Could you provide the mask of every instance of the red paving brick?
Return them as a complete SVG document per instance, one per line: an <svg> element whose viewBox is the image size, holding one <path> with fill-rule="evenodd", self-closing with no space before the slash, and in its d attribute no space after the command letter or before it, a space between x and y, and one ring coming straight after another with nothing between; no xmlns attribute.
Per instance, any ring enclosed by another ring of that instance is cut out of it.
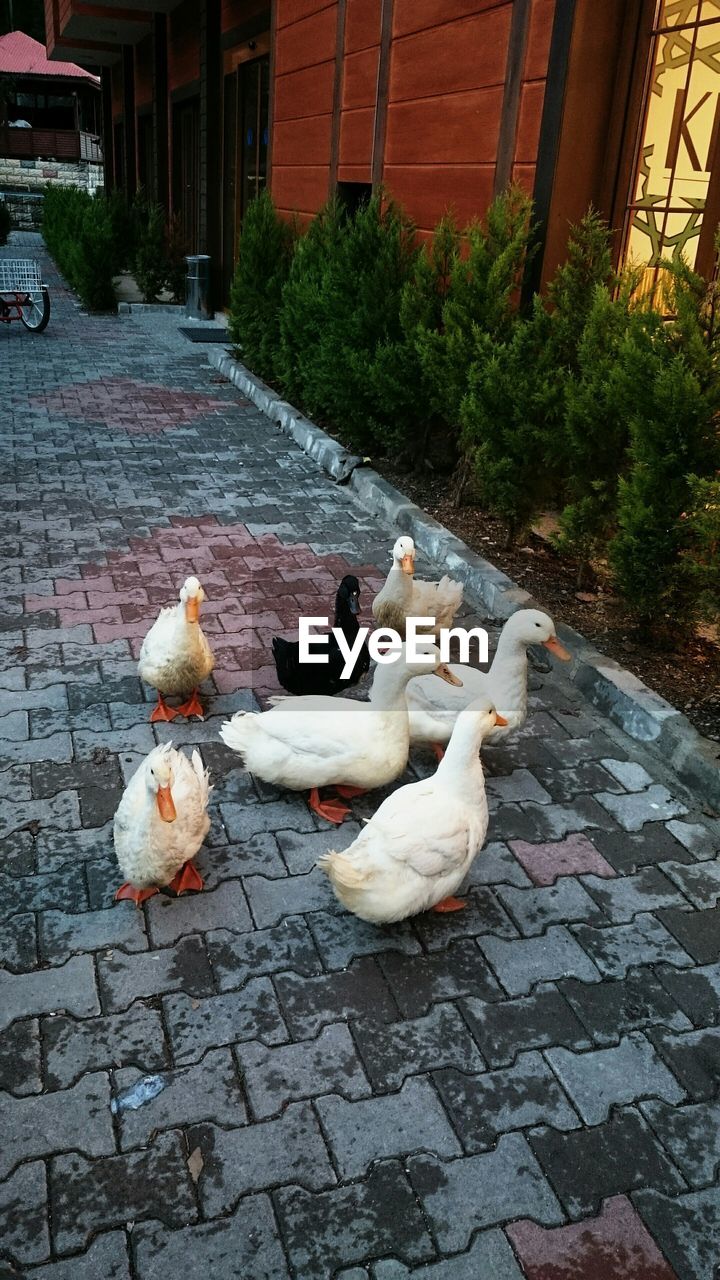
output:
<svg viewBox="0 0 720 1280"><path fill-rule="evenodd" d="M528 1280L677 1280L676 1274L664 1258L627 1197L615 1196L605 1201L597 1218L563 1227L544 1228L528 1220L521 1220L507 1227L507 1234L517 1254Z"/></svg>
<svg viewBox="0 0 720 1280"><path fill-rule="evenodd" d="M68 420L96 423L115 429L120 428L131 434L152 434L194 422L199 418L217 410L227 411L228 403L201 393L173 390L166 387L148 384L127 378L117 377L62 386L30 398L30 405L44 407L50 415L58 415Z"/></svg>
<svg viewBox="0 0 720 1280"><path fill-rule="evenodd" d="M573 834L560 841L534 844L518 840L509 842L513 853L536 885L547 886L554 884L560 876L568 875L591 874L610 879L616 875L615 871L584 834Z"/></svg>

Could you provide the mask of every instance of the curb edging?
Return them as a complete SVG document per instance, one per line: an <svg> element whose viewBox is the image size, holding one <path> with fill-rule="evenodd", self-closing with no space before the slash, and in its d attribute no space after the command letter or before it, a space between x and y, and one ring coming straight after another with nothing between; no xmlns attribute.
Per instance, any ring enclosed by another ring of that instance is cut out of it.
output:
<svg viewBox="0 0 720 1280"><path fill-rule="evenodd" d="M409 534L423 553L440 564L485 606L490 616L504 620L521 608L543 606L535 599L380 476L281 397L222 348L208 352L208 361L340 484L346 482L366 510ZM568 674L590 703L630 737L649 748L705 804L720 812L720 746L699 734L684 715L627 670L595 648L581 634L561 623L557 628L560 637L574 657Z"/></svg>

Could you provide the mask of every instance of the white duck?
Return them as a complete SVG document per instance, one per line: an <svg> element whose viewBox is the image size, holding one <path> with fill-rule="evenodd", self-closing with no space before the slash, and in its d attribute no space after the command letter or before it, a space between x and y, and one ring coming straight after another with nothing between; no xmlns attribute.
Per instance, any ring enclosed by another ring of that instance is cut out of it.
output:
<svg viewBox="0 0 720 1280"><path fill-rule="evenodd" d="M459 680L448 672L436 648L430 647L424 662L408 663L404 646L394 661L377 664L368 702L321 695L301 696L285 700L260 713L240 711L221 726L221 737L229 747L241 754L246 768L262 780L296 790L310 790L309 807L328 821L341 823L350 811L335 799L320 801L318 788L333 786L344 799L391 782L401 774L406 765L409 751L409 722L405 690L410 680L429 671L454 684Z"/></svg>
<svg viewBox="0 0 720 1280"><path fill-rule="evenodd" d="M142 680L158 691L158 702L150 717L151 721L170 721L180 714L187 716L196 715L203 719L203 708L199 698L198 687L214 669L214 659L208 643L199 625L199 613L205 594L196 576L189 576L179 591L179 604L162 610L143 641L138 664L138 672ZM187 699L179 708L167 707L163 695L178 695Z"/></svg>
<svg viewBox="0 0 720 1280"><path fill-rule="evenodd" d="M431 744L442 759L442 745L449 741L456 719L464 707L479 697L489 698L501 710L505 727L493 730L487 737L494 743L522 725L527 717L527 647L534 644L542 644L556 656L566 662L572 656L558 641L553 620L546 613L533 609L523 609L515 612L506 622L501 632L493 661L488 672L481 672L465 664L449 664L449 669L463 683L456 687L435 688L427 679L419 678L407 691L412 745Z"/></svg>
<svg viewBox="0 0 720 1280"><path fill-rule="evenodd" d="M192 862L211 826L207 810L211 788L208 775L197 750L193 751L191 761L168 742L150 752L131 779L123 794L114 819L114 844L120 871L126 879L115 895L117 899L130 899L138 905L158 892L158 888L169 886L179 893L188 889L203 889L203 881Z"/></svg>
<svg viewBox="0 0 720 1280"><path fill-rule="evenodd" d="M414 579L415 547L413 539L407 536L398 537L391 553L393 563L384 586L373 601L372 610L373 617L380 627L392 628L404 637L406 617L432 617L435 621L434 627L428 629L438 636L441 628L450 628L463 597L463 586L446 575L436 584Z"/></svg>
<svg viewBox="0 0 720 1280"><path fill-rule="evenodd" d="M465 904L453 897L485 840L488 824L488 809L479 751L483 738L504 722L487 698L481 698L466 707L458 717L447 752L433 777L403 786L389 796L346 851L324 854L316 864L327 874L341 903L360 918L375 923L390 923L426 910L449 911L461 909Z"/></svg>

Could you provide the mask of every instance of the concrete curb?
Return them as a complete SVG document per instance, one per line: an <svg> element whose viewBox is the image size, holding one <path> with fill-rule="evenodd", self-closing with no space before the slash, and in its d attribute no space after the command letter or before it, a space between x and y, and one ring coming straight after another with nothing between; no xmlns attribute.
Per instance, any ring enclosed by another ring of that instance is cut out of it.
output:
<svg viewBox="0 0 720 1280"><path fill-rule="evenodd" d="M544 606L408 499L373 470L291 406L221 347L208 353L210 363L287 434L335 480L349 485L367 512L378 515L411 536L420 550L463 584L467 593L482 602L491 617L505 620L519 608ZM720 746L701 736L680 712L631 673L593 647L582 635L560 623L557 632L574 657L568 673L589 702L632 738L644 744L706 804L720 812Z"/></svg>
<svg viewBox="0 0 720 1280"><path fill-rule="evenodd" d="M118 304L118 314L168 313L173 314L180 314L184 308L184 304L160 303L153 304L138 302L119 301Z"/></svg>

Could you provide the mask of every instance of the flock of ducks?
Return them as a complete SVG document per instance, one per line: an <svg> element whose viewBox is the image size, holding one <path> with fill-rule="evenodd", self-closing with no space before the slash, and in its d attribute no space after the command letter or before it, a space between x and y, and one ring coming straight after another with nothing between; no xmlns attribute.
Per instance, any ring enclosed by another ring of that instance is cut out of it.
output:
<svg viewBox="0 0 720 1280"><path fill-rule="evenodd" d="M342 680L332 651L329 666L302 666L297 645L275 638L273 650L281 684L296 696L276 699L267 711L236 713L220 727L222 740L241 756L245 768L263 781L308 794L309 808L331 823L340 824L351 811L343 801L393 782L405 771L411 745L432 745L439 760L433 776L398 788L383 802L346 851L325 853L316 864L327 875L340 902L358 917L378 924L397 921L426 910L454 911L465 905L454 896L486 838L489 816L479 749L522 726L527 714L527 648L540 642L562 660L571 658L557 639L552 619L540 611L523 609L506 621L489 672L442 661L438 648L429 646L434 665L409 661L405 644L396 662L376 664L368 701L333 696L358 681L369 667L369 655L364 647L349 678ZM167 742L150 752L128 784L115 815L113 842L124 881L115 896L140 904L165 886L181 892L202 889L203 881L193 861L209 830L208 803L212 788L197 749L190 759ZM189 577L181 587L178 605L162 611L143 642L138 666L139 676L159 693L152 721L203 714L198 688L213 670L213 655L198 621L204 593L197 577ZM392 550L392 567L371 611L376 622L404 634L407 617L430 617L434 636L451 625L462 600L462 585L445 576L438 584L414 579L415 550L412 538L400 537ZM359 582L350 574L339 584L335 620L350 640L358 633ZM167 706L167 696L184 699L178 708Z"/></svg>

